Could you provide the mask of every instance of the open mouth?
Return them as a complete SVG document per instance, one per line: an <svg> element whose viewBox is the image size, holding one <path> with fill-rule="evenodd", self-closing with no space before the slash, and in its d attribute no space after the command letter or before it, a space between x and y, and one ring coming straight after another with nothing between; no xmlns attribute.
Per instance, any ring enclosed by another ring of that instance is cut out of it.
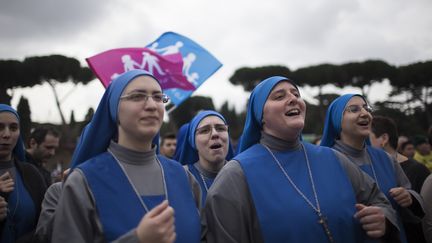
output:
<svg viewBox="0 0 432 243"><path fill-rule="evenodd" d="M214 144L210 146L210 149L217 149L222 148L222 145L220 144Z"/></svg>
<svg viewBox="0 0 432 243"><path fill-rule="evenodd" d="M292 109L285 113L286 116L295 116L300 115L300 110L297 108L293 109Z"/></svg>
<svg viewBox="0 0 432 243"><path fill-rule="evenodd" d="M368 126L369 125L369 121L367 120L361 120L363 121L359 121L357 124L360 126Z"/></svg>

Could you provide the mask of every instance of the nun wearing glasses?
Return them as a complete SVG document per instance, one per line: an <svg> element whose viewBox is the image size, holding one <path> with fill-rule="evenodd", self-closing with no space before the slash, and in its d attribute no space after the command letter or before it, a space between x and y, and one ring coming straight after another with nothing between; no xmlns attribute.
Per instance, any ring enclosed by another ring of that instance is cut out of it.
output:
<svg viewBox="0 0 432 243"><path fill-rule="evenodd" d="M421 198L415 191L411 190L411 186L409 181L398 162L394 159L382 149L373 148L370 144L369 136L371 132L372 114L372 109L366 100L362 95L354 94L346 94L339 97L332 102L328 108L321 142L321 146L331 147L346 155L352 163L359 167L371 177L392 204L393 208L398 212L398 224L401 242L407 242L405 232L401 220L413 221L418 221L424 215Z"/></svg>
<svg viewBox="0 0 432 243"><path fill-rule="evenodd" d="M156 154L156 145L152 142L159 132L163 119L165 104L168 100L157 79L144 70L132 70L121 75L111 83L105 92L94 116L83 132L72 159L72 171L65 182L55 215L52 242L177 242L186 243L200 241L200 224L198 207L200 198L199 187L190 175L188 175L179 163Z"/></svg>
<svg viewBox="0 0 432 243"><path fill-rule="evenodd" d="M202 194L201 204L204 205L207 193L218 173L226 163L229 160L233 157L234 153L230 141L227 122L221 114L215 111L207 110L198 113L191 121L188 126L184 141L179 149L180 149L180 155L178 159L181 163L185 165L185 169L192 173L200 185Z"/></svg>

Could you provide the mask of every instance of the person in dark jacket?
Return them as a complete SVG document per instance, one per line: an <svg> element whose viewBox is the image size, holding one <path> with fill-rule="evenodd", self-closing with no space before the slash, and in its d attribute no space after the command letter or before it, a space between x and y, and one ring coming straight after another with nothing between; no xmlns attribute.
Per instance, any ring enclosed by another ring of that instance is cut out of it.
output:
<svg viewBox="0 0 432 243"><path fill-rule="evenodd" d="M52 128L48 127L38 127L32 132L29 138L28 145L26 152L26 161L33 164L39 171L43 177L47 185L48 186L52 184L51 173L45 167L45 166L49 159L55 155L56 150L59 146L60 135L59 132Z"/></svg>

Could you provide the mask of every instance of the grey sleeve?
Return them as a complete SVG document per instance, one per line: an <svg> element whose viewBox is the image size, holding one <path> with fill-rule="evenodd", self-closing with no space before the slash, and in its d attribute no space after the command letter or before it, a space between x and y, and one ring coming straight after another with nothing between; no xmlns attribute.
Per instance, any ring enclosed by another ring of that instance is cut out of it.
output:
<svg viewBox="0 0 432 243"><path fill-rule="evenodd" d="M423 185L421 191L421 196L423 197L425 205L425 215L422 222L424 234L425 238L428 243L432 243L432 175L428 176Z"/></svg>
<svg viewBox="0 0 432 243"><path fill-rule="evenodd" d="M340 162L342 166L346 172L350 180L354 190L356 197L356 201L365 205L370 206L377 206L382 208L385 215L389 222L391 222L394 227L398 229L397 213L396 212L384 194L379 189L373 179L359 168L358 166L353 163L343 154L335 150L334 151Z"/></svg>
<svg viewBox="0 0 432 243"><path fill-rule="evenodd" d="M203 241L210 243L216 242L233 243L254 243L263 242L258 220L251 195L249 191L247 183L240 165L237 161L232 160L225 165L216 178L212 186L208 192L204 209L202 214L203 236Z"/></svg>
<svg viewBox="0 0 432 243"><path fill-rule="evenodd" d="M55 212L56 207L61 194L62 188L62 182L58 182L51 185L47 190L43 199L41 208L41 212L36 229L35 234L39 242L48 242L50 241L53 228L53 224Z"/></svg>
<svg viewBox="0 0 432 243"><path fill-rule="evenodd" d="M59 200L55 215L53 229L52 242L60 242L64 243L73 242L105 242L102 230L102 226L98 218L97 212L96 212L94 199L88 187L85 177L79 169L75 169L68 177L63 187L63 191Z"/></svg>
<svg viewBox="0 0 432 243"><path fill-rule="evenodd" d="M184 169L194 197L195 203L199 211L200 212L201 212L204 205L201 205L201 196L202 194L201 189L198 182L196 180L192 173L187 169L187 166L183 166Z"/></svg>
<svg viewBox="0 0 432 243"><path fill-rule="evenodd" d="M89 188L85 177L79 169L75 169L68 177L64 185L58 204L55 215L53 229L52 242L60 242L64 243L73 242L106 242L103 232L101 223L96 211L94 198ZM114 242L121 243L135 243L139 242L134 228L120 237Z"/></svg>
<svg viewBox="0 0 432 243"><path fill-rule="evenodd" d="M415 191L411 189L411 184L408 178L399 163L395 160L393 160L396 176L396 178L398 186L403 187L411 194L412 201L413 201L412 205L406 208L401 207L402 212L401 213L402 218L404 221L411 222L418 222L424 215L424 206L423 199L420 195L420 194Z"/></svg>

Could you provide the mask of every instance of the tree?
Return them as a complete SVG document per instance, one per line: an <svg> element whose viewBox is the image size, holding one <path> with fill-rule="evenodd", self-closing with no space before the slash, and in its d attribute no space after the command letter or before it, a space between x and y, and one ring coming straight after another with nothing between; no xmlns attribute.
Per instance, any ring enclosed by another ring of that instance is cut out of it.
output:
<svg viewBox="0 0 432 243"><path fill-rule="evenodd" d="M26 144L26 142L27 142L31 132L32 123L31 118L31 113L28 100L23 96L21 96L17 107L17 111L20 117L20 123L21 135Z"/></svg>
<svg viewBox="0 0 432 243"><path fill-rule="evenodd" d="M387 79L392 79L396 74L396 68L390 65L383 61L379 60L369 60L362 62L354 62L341 65L342 72L347 76L347 79L338 80L339 87L352 86L357 87L361 89L364 96L368 97L370 91L370 87L374 82L378 82Z"/></svg>
<svg viewBox="0 0 432 243"><path fill-rule="evenodd" d="M428 124L432 124L432 101L430 98L432 94L432 61L427 61L425 62L419 62L407 65L398 67L397 71L397 75L392 79L390 81L395 90L393 94L403 93L407 93L408 95L406 102L407 103L415 104L417 102L421 104L421 109L424 110L427 123ZM427 129L427 124L425 129Z"/></svg>
<svg viewBox="0 0 432 243"><path fill-rule="evenodd" d="M91 72L88 68L82 68L78 60L60 55L52 55L50 56L34 57L26 58L23 62L24 67L25 67L29 74L28 76L32 78L36 77L36 78L40 83L45 82L49 84L54 94L56 105L58 109L63 125L66 125L66 121L64 117L63 113L61 109L61 103L56 90L56 84L71 81L76 84L77 82L86 83L95 78L94 77Z"/></svg>
<svg viewBox="0 0 432 243"><path fill-rule="evenodd" d="M19 87L29 87L46 82L50 85L54 93L56 104L62 120L62 124L67 124L60 106L61 102L59 98L55 87L58 83L63 82L71 81L76 84L76 83L80 82L85 84L94 79L94 75L92 74L91 70L85 67L81 67L79 61L75 59L59 55L49 55L51 56L31 57L27 58L22 62L15 60L0 60L0 98L3 103L11 104L10 103L11 96L7 95L7 90Z"/></svg>
<svg viewBox="0 0 432 243"><path fill-rule="evenodd" d="M9 104L12 98L7 92L8 89L18 87L25 87L29 86L32 82L36 82L36 79L29 79L25 77L26 73L22 66L22 63L16 60L0 60L0 103Z"/></svg>
<svg viewBox="0 0 432 243"><path fill-rule="evenodd" d="M325 111L326 111L324 102L325 96L322 92L323 86L329 84L333 84L337 85L341 80L346 80L347 76L340 66L335 65L331 64L322 64L320 65L312 66L298 69L293 72L292 76L294 81L298 84L303 85L309 85L314 87L318 86L318 95L314 98L318 98L318 106L316 111L318 115L316 118L323 121L325 116Z"/></svg>
<svg viewBox="0 0 432 243"><path fill-rule="evenodd" d="M181 104L174 110L169 114L170 120L174 122L177 128L177 129L184 124L188 122L201 110L209 110L207 109L214 110L214 105L212 99L209 97L198 96L194 96L189 98Z"/></svg>
<svg viewBox="0 0 432 243"><path fill-rule="evenodd" d="M283 76L288 77L291 73L288 67L275 65L273 66L268 66L253 68L246 67L238 69L235 72L229 79L230 82L235 85L242 85L245 91L252 91L255 86L260 82L265 79L272 76Z"/></svg>
<svg viewBox="0 0 432 243"><path fill-rule="evenodd" d="M229 125L229 130L230 136L233 140L237 140L241 135L243 131L243 128L245 120L245 112L238 114L236 112L234 108L230 108L227 101L221 107L219 111L219 113L223 115L223 116L226 120L228 125Z"/></svg>
<svg viewBox="0 0 432 243"><path fill-rule="evenodd" d="M70 127L74 127L76 124L75 116L74 115L74 111L72 110L71 112L69 125Z"/></svg>

